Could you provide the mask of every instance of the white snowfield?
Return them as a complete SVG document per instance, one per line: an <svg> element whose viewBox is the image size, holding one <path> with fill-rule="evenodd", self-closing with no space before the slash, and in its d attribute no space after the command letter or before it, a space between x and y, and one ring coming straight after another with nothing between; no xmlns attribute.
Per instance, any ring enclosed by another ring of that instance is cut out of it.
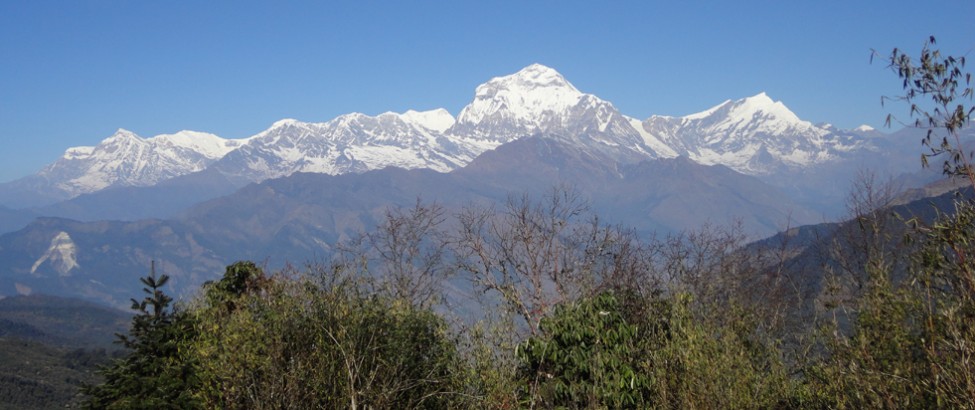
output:
<svg viewBox="0 0 975 410"><path fill-rule="evenodd" d="M61 158L40 171L39 175L55 183L57 187L74 195L97 191L114 185L129 186L148 186L173 177L203 170L211 163L244 144L247 140L233 140L223 139L213 134L191 131L160 135L150 138L143 138L128 130L120 129L94 147L70 147Z"/></svg>
<svg viewBox="0 0 975 410"><path fill-rule="evenodd" d="M697 162L708 165L721 164L746 174L759 175L773 172L780 167L806 167L828 162L843 154L866 148L866 138L860 138L852 142L830 130L831 125L818 126L800 119L781 102L772 100L764 92L754 96L734 101L728 100L708 110L682 117L652 116L642 124L648 145L665 145L678 155L684 155Z"/></svg>
<svg viewBox="0 0 975 410"><path fill-rule="evenodd" d="M94 147L70 147L59 159L38 174L73 196L115 186L149 186L167 179L212 167L221 172L255 182L302 172L336 174L367 171L392 166L410 169L425 168L444 173L465 165L482 153L518 138L535 134L556 135L582 149L591 149L614 158L666 158L685 156L704 165L723 164L745 174L759 175L771 173L782 167L807 167L828 162L863 149L872 149L868 137L855 134L877 133L867 125L845 132L841 137L830 124L814 125L798 117L781 102L773 100L764 93L734 101L728 100L712 108L682 117L652 116L642 121L622 114L610 103L578 90L557 71L536 63L510 75L494 78L476 88L474 100L455 117L443 108L426 111L388 112L373 116L357 113L346 114L326 122L316 123L283 118L266 130L246 139L226 139L204 132L186 131L143 138L123 128Z"/></svg>
<svg viewBox="0 0 975 410"><path fill-rule="evenodd" d="M70 276L71 270L79 267L77 260L78 249L68 233L61 231L51 240L48 250L32 265L31 274L36 274L39 267L46 262L50 264L53 269L58 272L61 277Z"/></svg>
<svg viewBox="0 0 975 410"><path fill-rule="evenodd" d="M569 120L563 114L580 102L584 95L580 92L553 69L537 64L533 64L512 75L494 78L476 88L474 100L459 113L456 128L470 128L476 130L475 134L478 138L499 140L504 143L542 128L553 126L565 126L564 121Z"/></svg>

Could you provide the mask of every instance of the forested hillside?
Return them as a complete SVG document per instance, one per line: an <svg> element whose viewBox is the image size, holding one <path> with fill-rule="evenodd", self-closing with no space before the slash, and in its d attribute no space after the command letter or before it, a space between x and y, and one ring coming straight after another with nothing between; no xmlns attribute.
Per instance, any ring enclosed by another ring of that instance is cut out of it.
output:
<svg viewBox="0 0 975 410"><path fill-rule="evenodd" d="M80 398L79 388L86 383L98 383L101 379L96 373L98 366L108 364L113 356L118 356L120 347L113 344L115 333L126 331L131 316L123 312L74 299L38 295L10 297L0 300L0 409L49 409L77 403Z"/></svg>

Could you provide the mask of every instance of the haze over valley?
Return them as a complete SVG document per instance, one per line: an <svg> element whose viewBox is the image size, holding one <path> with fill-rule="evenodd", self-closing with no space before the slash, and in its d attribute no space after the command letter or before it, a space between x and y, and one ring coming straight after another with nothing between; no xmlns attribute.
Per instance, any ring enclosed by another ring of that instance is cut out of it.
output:
<svg viewBox="0 0 975 410"><path fill-rule="evenodd" d="M166 269L178 289L191 290L235 260L263 260L272 267L329 257L340 242L374 227L386 208L410 206L418 200L442 205L455 213L470 203L502 203L513 194L539 197L561 185L579 193L605 221L632 228L643 236L672 234L706 225L741 224L751 240L759 239L790 227L832 220L844 214L848 180L864 169L893 178L907 189L938 178L936 173L919 171L914 148L915 133L908 128L888 135L865 126L847 130L806 121L765 93L723 101L702 111L680 117L623 114L610 102L578 89L553 68L534 63L517 72L496 77L476 87L472 101L455 116L443 109L369 115L350 113L319 124L284 118L251 138L230 139L191 130L145 138L123 128L94 146L72 147L38 173L0 185L0 209L7 213L0 239L0 291L8 294L36 292L83 296L121 306L136 283L131 279L153 260Z"/></svg>

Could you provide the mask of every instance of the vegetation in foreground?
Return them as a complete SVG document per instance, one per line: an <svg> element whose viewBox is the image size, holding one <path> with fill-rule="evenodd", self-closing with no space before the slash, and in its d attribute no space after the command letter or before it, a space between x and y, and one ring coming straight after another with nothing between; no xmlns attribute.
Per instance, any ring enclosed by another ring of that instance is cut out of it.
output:
<svg viewBox="0 0 975 410"><path fill-rule="evenodd" d="M975 204L958 197L954 212L904 221L892 217L882 190L865 189L852 198L852 220L827 238L819 271L824 280L819 288L796 281L786 264L795 256L790 249L746 249L736 229L710 229L644 242L621 229L603 225L568 190L556 190L541 202L515 197L502 209L472 207L451 217L434 204L389 211L381 228L347 244L336 263L268 274L249 261L230 265L221 280L207 285L191 302L175 306L161 290L167 277L151 274L144 279L146 297L132 305L139 312L123 342L130 354L104 369L105 382L85 389L87 407L100 408L778 408L973 408L975 385ZM927 139L933 155L947 154L945 172L975 179L959 141L950 142L973 112L954 102L972 95L960 68L964 63L925 47L918 61L894 52L889 62L905 81L906 98L925 127L946 132L940 145L934 133ZM928 112L915 99L931 96L935 106Z"/></svg>

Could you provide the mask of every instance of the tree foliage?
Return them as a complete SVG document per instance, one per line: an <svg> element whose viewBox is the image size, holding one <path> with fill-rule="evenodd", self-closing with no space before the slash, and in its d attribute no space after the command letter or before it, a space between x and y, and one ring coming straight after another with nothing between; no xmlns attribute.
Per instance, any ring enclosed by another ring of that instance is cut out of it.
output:
<svg viewBox="0 0 975 410"><path fill-rule="evenodd" d="M593 297L557 306L552 315L542 319L540 326L543 335L530 338L520 345L518 353L525 389L522 393L527 404L548 408L558 406L575 408L601 406L616 408L627 408L645 407L644 398L649 397L650 375L642 364L647 355L645 342L649 336L642 333L637 321L626 312L617 297L611 293L603 293Z"/></svg>
<svg viewBox="0 0 975 410"><path fill-rule="evenodd" d="M936 39L931 35L916 58L899 49L894 49L888 58L890 68L902 79L903 95L895 98L884 98L906 102L909 106L909 114L914 126L927 131L922 143L929 151L922 154L922 165L927 166L930 157L944 156L943 169L944 174L967 177L975 187L975 174L971 164L972 154L965 151L958 132L969 125L975 106L964 104L973 98L972 73L964 71L967 58L944 55L936 47ZM889 127L894 117L889 114L886 122Z"/></svg>
<svg viewBox="0 0 975 410"><path fill-rule="evenodd" d="M900 230L878 221L891 221L884 207L872 207L855 218L860 233L843 254L849 273L859 275L860 292L844 306L850 313L848 327L837 321L827 328L823 358L805 370L810 402L819 407L842 408L974 408L975 388L973 359L975 355L975 274L973 236L975 232L975 212L972 201L959 195L954 200L955 210L937 211L933 219L907 218ZM931 36L916 59L896 48L889 57L890 67L902 80L904 95L895 99L909 103L913 126L928 130L922 144L928 149L921 157L925 167L931 157L944 156L943 170L946 175L966 177L975 186L970 153L965 152L960 132L968 126L974 108L965 104L972 99L971 74L964 72L965 58L942 55ZM896 244L893 233L903 233L903 242Z"/></svg>
<svg viewBox="0 0 975 410"><path fill-rule="evenodd" d="M207 288L207 302L194 310L200 336L193 344L193 354L198 362L202 387L196 396L208 407L244 408L443 408L453 401L451 376L457 365L456 348L448 337L445 322L431 311L414 307L377 294L366 294L353 283L346 282L332 287L325 287L306 278L281 274L269 277L252 265L239 264L229 268L225 278ZM243 281L260 286L236 286Z"/></svg>

